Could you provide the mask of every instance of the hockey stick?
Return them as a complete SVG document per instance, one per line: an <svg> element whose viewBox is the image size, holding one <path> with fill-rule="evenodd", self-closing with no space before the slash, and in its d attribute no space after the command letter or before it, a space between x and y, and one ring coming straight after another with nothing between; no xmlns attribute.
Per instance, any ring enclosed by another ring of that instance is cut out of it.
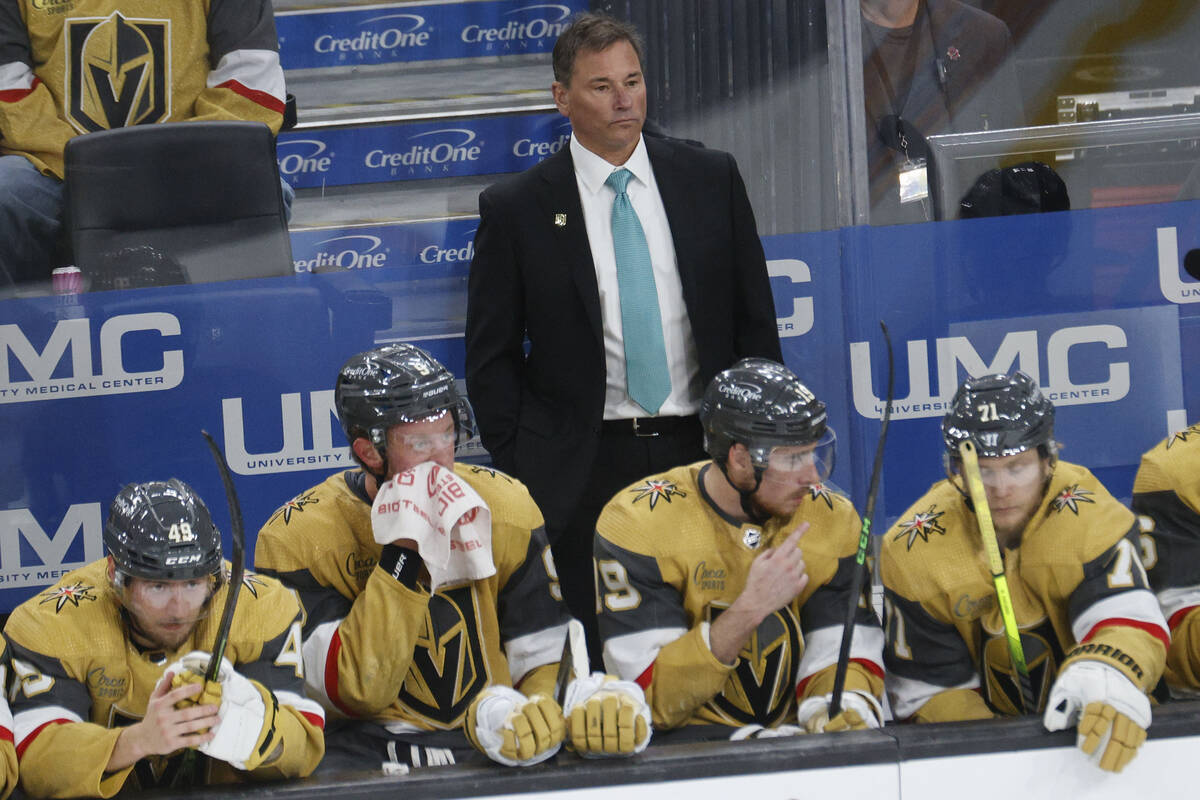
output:
<svg viewBox="0 0 1200 800"><path fill-rule="evenodd" d="M881 428L876 450L855 560L851 591L849 595L828 715L831 719L841 712L841 703L849 662L849 656L855 624L855 620L864 579L866 555L870 539L870 531L882 468L884 450L893 401L894 362L891 341L886 325L880 320L880 326L885 340L888 364L888 376L886 400L882 418Z"/></svg>
<svg viewBox="0 0 1200 800"><path fill-rule="evenodd" d="M589 673L585 632L581 622L575 619L570 619L556 677L555 698L561 708L564 706L568 687L574 679L586 677Z"/></svg>
<svg viewBox="0 0 1200 800"><path fill-rule="evenodd" d="M205 671L205 681L217 681L224 652L227 646L233 618L244 577L244 537L243 520L238 499L227 462L211 435L207 431L201 430L213 456L222 480L230 513L232 550L230 579L225 602L209 662ZM189 786L194 784L196 776L196 749L187 749L172 785L179 786Z"/></svg>
<svg viewBox="0 0 1200 800"><path fill-rule="evenodd" d="M219 470L225 491L231 519L231 536L232 548L229 586L213 649L205 677L207 681L216 681L225 649L227 645L235 609L243 582L244 572L244 538L243 521L239 502L228 465L222 453L209 433L201 430Z"/></svg>
<svg viewBox="0 0 1200 800"><path fill-rule="evenodd" d="M964 473L980 530L993 579L1004 625L1010 654L1019 682L1024 713L1029 714L1036 712L1036 705L1021 642L1004 567L979 467L977 453L973 442L967 440L960 443L959 448Z"/></svg>

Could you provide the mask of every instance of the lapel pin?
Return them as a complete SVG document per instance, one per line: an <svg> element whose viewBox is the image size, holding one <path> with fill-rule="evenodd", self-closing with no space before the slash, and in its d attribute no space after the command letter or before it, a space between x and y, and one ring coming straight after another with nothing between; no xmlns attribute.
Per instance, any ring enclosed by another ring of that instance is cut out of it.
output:
<svg viewBox="0 0 1200 800"><path fill-rule="evenodd" d="M567 215L564 213L556 213L554 216L554 225L557 227L565 227L567 222Z"/></svg>

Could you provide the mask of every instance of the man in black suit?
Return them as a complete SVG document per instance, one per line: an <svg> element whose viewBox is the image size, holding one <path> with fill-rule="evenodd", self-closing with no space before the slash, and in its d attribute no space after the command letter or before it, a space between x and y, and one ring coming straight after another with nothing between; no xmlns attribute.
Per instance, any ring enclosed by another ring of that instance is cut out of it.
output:
<svg viewBox="0 0 1200 800"><path fill-rule="evenodd" d="M705 458L697 413L703 388L716 373L748 355L782 360L764 255L745 188L732 156L670 139L642 136L646 105L640 39L632 26L603 15L583 14L561 35L555 47L553 95L559 111L572 122L571 144L535 167L486 189L480 196L480 220L469 281L466 340L467 385L485 444L497 466L525 482L544 514L565 602L588 630L593 663L599 666L592 555L595 520L604 504L622 487L663 469ZM648 289L635 294L628 283L630 258L654 275ZM644 235L628 233L630 204ZM640 388L647 379L661 385L648 395ZM657 352L658 360L642 360L646 347Z"/></svg>

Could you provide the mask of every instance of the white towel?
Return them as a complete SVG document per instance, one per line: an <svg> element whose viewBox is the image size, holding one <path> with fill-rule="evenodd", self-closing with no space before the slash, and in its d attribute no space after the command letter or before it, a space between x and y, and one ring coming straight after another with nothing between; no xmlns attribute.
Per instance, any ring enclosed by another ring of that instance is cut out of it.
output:
<svg viewBox="0 0 1200 800"><path fill-rule="evenodd" d="M491 577L496 571L492 557L490 510L477 492L453 472L432 462L425 462L405 472L399 473L380 487L372 507L373 538L382 545L398 539L411 539L417 541L419 553L428 569L434 591L443 585Z"/></svg>

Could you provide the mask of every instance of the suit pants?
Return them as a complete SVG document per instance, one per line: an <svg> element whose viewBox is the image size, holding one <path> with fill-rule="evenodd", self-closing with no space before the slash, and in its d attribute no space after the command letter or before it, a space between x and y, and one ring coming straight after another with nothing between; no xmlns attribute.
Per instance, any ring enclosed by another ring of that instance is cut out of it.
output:
<svg viewBox="0 0 1200 800"><path fill-rule="evenodd" d="M583 623L587 635L589 655L593 670L603 670L602 652L596 618L597 592L593 559L593 544L596 522L604 506L617 492L636 481L678 466L705 459L702 431L698 417L678 417L648 418L639 425L640 434L635 432L631 420L606 421L603 425L597 454L582 496L567 524L559 529L548 528L548 532L564 600L571 614Z"/></svg>

